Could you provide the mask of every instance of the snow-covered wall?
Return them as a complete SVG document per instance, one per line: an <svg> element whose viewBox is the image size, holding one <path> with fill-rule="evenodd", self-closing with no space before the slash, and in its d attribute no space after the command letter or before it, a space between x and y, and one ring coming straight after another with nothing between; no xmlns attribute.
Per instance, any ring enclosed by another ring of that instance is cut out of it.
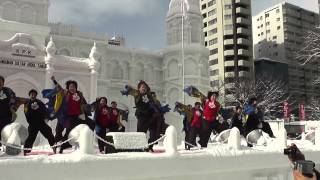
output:
<svg viewBox="0 0 320 180"><path fill-rule="evenodd" d="M292 180L290 164L286 156L280 152L265 152L250 149L244 150L228 150L227 146L221 145L212 149L192 151L182 151L179 156L172 157L164 154L140 153L121 153L109 155L81 155L77 153L69 154L48 156L8 157L9 158L2 157L0 160L0 173L2 178L8 180L19 180L24 179L31 180L57 180L104 180L108 179L117 180L148 180L153 179L160 180L191 180L195 179L200 180L206 180L210 179L221 180L232 180L236 179L243 180L260 180L264 179L281 180ZM304 152L307 158L320 163L319 151L315 152Z"/></svg>

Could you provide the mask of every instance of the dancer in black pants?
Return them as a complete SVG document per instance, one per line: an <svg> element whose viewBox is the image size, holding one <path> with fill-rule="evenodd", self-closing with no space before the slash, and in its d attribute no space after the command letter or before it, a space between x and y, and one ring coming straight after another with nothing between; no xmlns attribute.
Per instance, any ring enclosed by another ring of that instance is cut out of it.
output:
<svg viewBox="0 0 320 180"><path fill-rule="evenodd" d="M156 136L157 123L155 122L154 115L156 106L152 96L151 93L150 88L145 81L140 81L138 84L137 89L135 89L129 86L126 86L124 91L121 91L122 95L131 95L133 96L135 101L136 109L135 115L138 121L137 126L137 132L142 132L147 133L148 129L150 133L149 143L155 140ZM151 152L152 150L152 146L148 148Z"/></svg>
<svg viewBox="0 0 320 180"><path fill-rule="evenodd" d="M60 96L63 99L60 107L57 113L58 113L62 116L57 116L58 120L62 122L58 122L65 128L66 128L66 133L62 136L62 141L66 141L68 138L69 134L73 128L80 124L87 124L87 122L85 118L85 106L87 106L87 103L83 95L77 88L77 82L71 80L66 82L66 89L64 89L59 85L54 76L52 76L51 79L55 85L56 92L56 96ZM61 145L59 153L63 153L63 150L71 146L67 141L66 143L65 143ZM83 119L80 119L81 116L83 116Z"/></svg>
<svg viewBox="0 0 320 180"><path fill-rule="evenodd" d="M202 113L203 113L201 109L200 110L201 104L200 102L196 102L194 108L192 108L192 114L193 114L191 122L191 131L190 133L188 142L192 144L193 146L197 146L196 141L196 137L200 137L201 133L202 123Z"/></svg>
<svg viewBox="0 0 320 180"><path fill-rule="evenodd" d="M15 94L10 88L6 87L4 87L4 84L5 80L3 76L0 76L0 140L1 138L1 132L4 127L9 124L13 122L14 116L12 115L15 115L15 104L16 98ZM1 147L1 143L0 145Z"/></svg>
<svg viewBox="0 0 320 180"><path fill-rule="evenodd" d="M27 121L29 124L28 130L29 134L24 146L26 148L32 148L34 142L36 138L39 131L40 131L42 135L46 138L51 146L53 146L55 142L54 135L53 137L52 129L47 125L45 121L46 117L46 108L43 102L38 99L37 98L37 94L38 94L36 90L33 89L29 91L29 95L30 99L25 102L25 106L24 110ZM24 154L31 152L31 150L24 150ZM55 154L55 147L53 150Z"/></svg>

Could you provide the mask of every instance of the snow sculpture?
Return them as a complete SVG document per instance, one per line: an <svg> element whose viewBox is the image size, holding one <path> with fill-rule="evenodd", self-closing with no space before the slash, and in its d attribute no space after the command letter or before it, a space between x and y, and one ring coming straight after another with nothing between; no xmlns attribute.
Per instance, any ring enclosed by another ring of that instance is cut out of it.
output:
<svg viewBox="0 0 320 180"><path fill-rule="evenodd" d="M52 85L50 79L52 77L55 70L54 68L55 60L54 56L55 56L56 51L56 47L54 42L53 41L52 37L50 37L50 40L47 45L46 50L45 65L46 63L46 83L45 87L48 88L50 88Z"/></svg>
<svg viewBox="0 0 320 180"><path fill-rule="evenodd" d="M279 150L284 150L282 149L287 148L287 133L285 128L281 128L279 131L279 134L277 138L278 140L278 147L281 149Z"/></svg>
<svg viewBox="0 0 320 180"><path fill-rule="evenodd" d="M90 90L91 94L90 99L92 101L94 101L97 96L97 86L98 70L100 66L100 62L99 61L101 57L101 55L98 51L96 46L96 42L94 42L94 44L89 55L89 57L88 66L91 71L91 79Z"/></svg>
<svg viewBox="0 0 320 180"><path fill-rule="evenodd" d="M4 127L1 133L1 137L2 137L1 141L5 143L6 149L6 153L10 155L17 155L21 152L20 147L21 149L21 145L23 145L28 136L28 133L27 128L18 123L14 122Z"/></svg>
<svg viewBox="0 0 320 180"><path fill-rule="evenodd" d="M173 156L178 155L177 146L177 131L175 127L174 126L170 126L166 129L165 136L166 136L164 140L165 152L167 154Z"/></svg>
<svg viewBox="0 0 320 180"><path fill-rule="evenodd" d="M230 134L228 138L228 146L234 149L240 149L241 142L240 133L239 129L235 127L231 129Z"/></svg>
<svg viewBox="0 0 320 180"><path fill-rule="evenodd" d="M70 144L74 146L78 146L79 148L79 152L82 154L94 154L94 146L93 148L94 136L93 132L87 125L83 124L81 124L77 126L70 132L69 137L69 138L73 138L70 140Z"/></svg>
<svg viewBox="0 0 320 180"><path fill-rule="evenodd" d="M315 131L315 144L316 146L320 146L320 127L318 127Z"/></svg>

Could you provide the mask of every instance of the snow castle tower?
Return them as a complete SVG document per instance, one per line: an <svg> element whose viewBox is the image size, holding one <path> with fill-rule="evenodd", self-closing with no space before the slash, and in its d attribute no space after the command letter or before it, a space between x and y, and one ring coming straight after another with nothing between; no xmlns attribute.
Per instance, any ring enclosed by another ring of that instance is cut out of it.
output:
<svg viewBox="0 0 320 180"><path fill-rule="evenodd" d="M164 92L165 96L164 98L173 108L176 101L183 102L183 63L184 65L184 74L185 86L193 85L197 87L201 92L206 93L210 89L209 70L208 62L209 58L209 50L204 45L202 27L202 17L198 0L188 0L189 7L184 15L182 12L182 3L186 0L171 0L166 18L167 42L167 46L163 52L163 62L164 84ZM174 125L178 130L182 129L182 120L180 121L182 117L175 113L168 113L167 118L168 123ZM192 98L185 96L185 104L190 104L194 105L194 102L199 101L198 99ZM182 30L183 32L183 47L182 44Z"/></svg>

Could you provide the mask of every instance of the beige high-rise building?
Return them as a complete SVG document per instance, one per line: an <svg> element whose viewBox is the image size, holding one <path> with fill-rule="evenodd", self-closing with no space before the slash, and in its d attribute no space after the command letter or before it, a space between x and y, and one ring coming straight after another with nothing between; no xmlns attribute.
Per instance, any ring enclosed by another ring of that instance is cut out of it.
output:
<svg viewBox="0 0 320 180"><path fill-rule="evenodd" d="M228 93L230 89L233 89L235 84L239 78L253 78L254 74L252 52L251 5L251 0L200 0L200 6L203 18L204 28L203 28L205 39L205 45L210 51L209 61L211 86L215 89L219 88L220 92L229 100L232 99ZM229 101L225 105L230 105L233 103Z"/></svg>
<svg viewBox="0 0 320 180"><path fill-rule="evenodd" d="M292 97L296 102L305 101L310 97L312 97L320 93L318 88L313 85L314 80L319 74L317 62L303 66L298 61L296 58L296 52L298 52L303 42L303 36L307 34L308 30L314 28L318 23L318 14L304 9L286 2L281 3L276 5L265 10L253 17L252 21L253 31L254 55L254 59L263 58L268 58L287 63L288 64L289 80L289 92L294 96Z"/></svg>

